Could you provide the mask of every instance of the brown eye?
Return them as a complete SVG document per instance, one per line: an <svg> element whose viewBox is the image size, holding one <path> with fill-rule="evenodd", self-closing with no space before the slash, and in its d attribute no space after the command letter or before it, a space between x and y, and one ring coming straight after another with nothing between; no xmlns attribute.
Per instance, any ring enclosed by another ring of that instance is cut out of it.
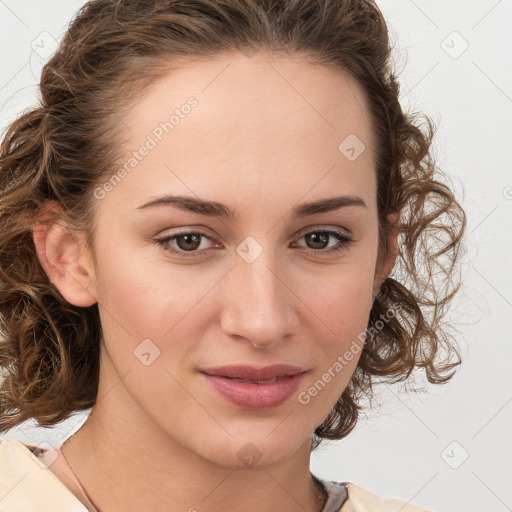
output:
<svg viewBox="0 0 512 512"><path fill-rule="evenodd" d="M200 232L181 232L161 239L157 239L156 243L162 247L165 251L187 257L192 256L196 256L205 254L202 250L198 250L201 244L203 238L211 240L208 236ZM171 241L175 243L175 246L171 245Z"/></svg>
<svg viewBox="0 0 512 512"><path fill-rule="evenodd" d="M331 237L330 235L323 232L316 232L308 234L303 237L312 244L312 248L310 244L310 248L317 250L325 249L326 245Z"/></svg>
<svg viewBox="0 0 512 512"><path fill-rule="evenodd" d="M347 249L350 244L353 243L353 239L347 235L341 232L330 230L326 230L322 229L322 230L311 231L302 236L300 239L305 239L307 244L307 248L311 249L311 252L318 254L331 254L335 252ZM339 243L327 249L329 243L334 237Z"/></svg>
<svg viewBox="0 0 512 512"><path fill-rule="evenodd" d="M191 250L197 250L200 245L201 241L201 235L194 233L187 234L181 235L174 237L176 241L179 248L186 251Z"/></svg>

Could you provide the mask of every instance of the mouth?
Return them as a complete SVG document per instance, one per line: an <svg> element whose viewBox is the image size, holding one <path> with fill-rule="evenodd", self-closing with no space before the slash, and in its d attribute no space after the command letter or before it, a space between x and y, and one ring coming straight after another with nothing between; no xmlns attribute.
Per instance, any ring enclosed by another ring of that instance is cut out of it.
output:
<svg viewBox="0 0 512 512"><path fill-rule="evenodd" d="M208 382L227 402L244 409L259 410L273 408L285 402L297 390L304 375L307 371L299 367L287 365L275 365L262 368L258 368L247 366L233 366L200 370Z"/></svg>

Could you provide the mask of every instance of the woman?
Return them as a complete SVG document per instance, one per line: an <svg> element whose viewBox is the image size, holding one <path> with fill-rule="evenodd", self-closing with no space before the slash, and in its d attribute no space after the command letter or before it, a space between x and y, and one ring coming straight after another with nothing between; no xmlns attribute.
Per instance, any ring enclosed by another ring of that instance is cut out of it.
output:
<svg viewBox="0 0 512 512"><path fill-rule="evenodd" d="M370 0L222 0L171 1L95 0L83 6L41 76L41 105L12 122L1 147L1 324L0 366L5 369L0 402L0 431L7 431L30 417L47 427L66 419L74 411L93 408L85 424L58 448L25 445L12 439L0 442L0 510L194 511L259 510L315 511L426 510L402 501L381 498L352 482L324 482L309 472L310 453L324 439L342 439L356 426L362 396L371 394L373 380L403 381L417 368L423 368L430 383L448 382L460 360L455 344L442 329L442 317L458 286L453 283L453 267L465 228L465 214L431 158L432 122L426 133L400 108L397 79L392 71L387 28L379 8Z"/></svg>

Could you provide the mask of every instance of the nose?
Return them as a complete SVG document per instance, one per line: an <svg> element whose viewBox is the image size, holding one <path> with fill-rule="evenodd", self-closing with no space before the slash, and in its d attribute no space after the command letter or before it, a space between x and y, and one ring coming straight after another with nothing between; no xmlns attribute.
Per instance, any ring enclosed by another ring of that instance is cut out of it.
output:
<svg viewBox="0 0 512 512"><path fill-rule="evenodd" d="M240 258L235 258L234 266L223 281L223 288L221 292L223 297L221 317L221 328L226 335L250 343L256 348L271 348L288 339L295 331L298 322L295 307L297 299L292 289L291 276L272 263L270 258L263 253L254 262L249 263Z"/></svg>

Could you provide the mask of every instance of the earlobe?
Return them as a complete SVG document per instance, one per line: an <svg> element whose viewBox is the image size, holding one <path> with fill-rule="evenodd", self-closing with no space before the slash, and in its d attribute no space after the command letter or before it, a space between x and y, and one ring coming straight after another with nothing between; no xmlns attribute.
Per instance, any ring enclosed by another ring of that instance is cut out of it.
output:
<svg viewBox="0 0 512 512"><path fill-rule="evenodd" d="M38 258L49 279L57 288L66 301L76 306L87 307L97 302L96 293L94 285L94 270L89 252L85 248L82 233L73 233L59 221L51 223L43 223L41 214L36 221L33 228L33 238Z"/></svg>

